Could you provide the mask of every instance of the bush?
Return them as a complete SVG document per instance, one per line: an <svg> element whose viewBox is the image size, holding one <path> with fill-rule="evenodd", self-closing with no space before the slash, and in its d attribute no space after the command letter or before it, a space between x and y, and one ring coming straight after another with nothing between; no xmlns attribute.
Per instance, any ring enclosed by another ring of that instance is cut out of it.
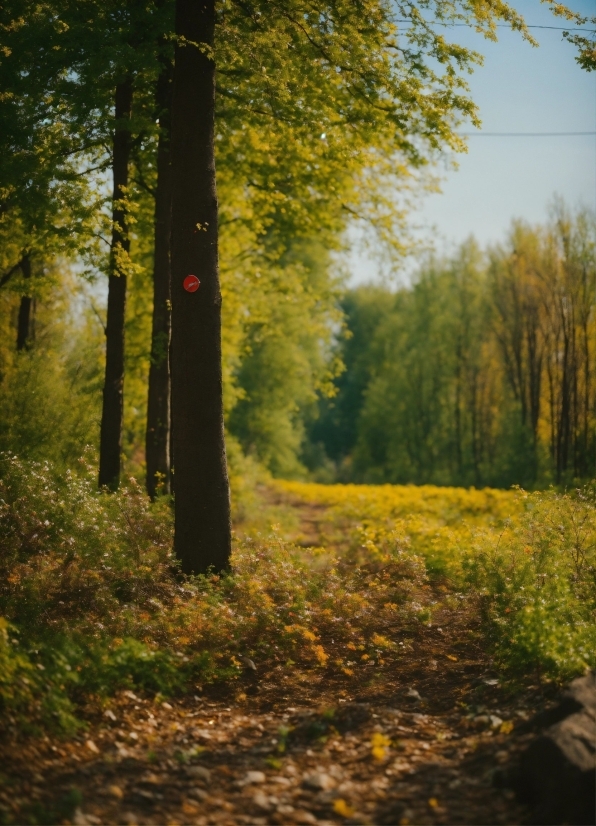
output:
<svg viewBox="0 0 596 826"><path fill-rule="evenodd" d="M573 494L560 494L553 490L542 493L524 494L527 512L512 521L498 534L485 533L477 543L476 552L469 556L466 564L468 581L478 597L486 630L501 664L519 675L533 669L548 677L565 679L596 665L596 502L593 489L586 488Z"/></svg>
<svg viewBox="0 0 596 826"><path fill-rule="evenodd" d="M517 676L538 674L550 679L563 680L596 665L596 496L590 487L569 495L553 491L529 494L519 489L512 491L405 485L320 485L276 480L275 487L292 501L319 507L318 518L327 542L339 549L343 558L364 567L374 559L374 552L367 545L367 536L373 536L377 548L394 536L422 561L430 580L466 593L469 609L480 613L486 638L502 668ZM420 617L429 609L422 607Z"/></svg>
<svg viewBox="0 0 596 826"><path fill-rule="evenodd" d="M94 470L83 461L78 471L57 479L47 464L26 463L11 455L0 456L0 614L5 632L0 653L0 697L10 712L4 721L12 728L35 725L76 726L76 705L90 695L103 695L128 686L166 694L215 680L238 680L248 657L270 666L307 669L328 667L351 674L343 655L330 659L329 639L334 641L334 651L347 649L347 655L380 659L395 647L391 639L396 623L427 619L419 593L424 588L425 566L402 535L367 530L357 546L342 558L322 549L305 551L283 541L275 532L237 541L232 558L232 572L225 576L182 577L172 556L171 514L167 498L152 504L134 481L113 495L97 491Z"/></svg>

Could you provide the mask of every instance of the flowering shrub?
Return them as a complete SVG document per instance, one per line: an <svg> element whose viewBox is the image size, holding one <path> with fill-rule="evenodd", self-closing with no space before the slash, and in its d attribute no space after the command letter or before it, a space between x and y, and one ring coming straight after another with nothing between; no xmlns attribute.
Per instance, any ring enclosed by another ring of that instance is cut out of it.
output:
<svg viewBox="0 0 596 826"><path fill-rule="evenodd" d="M522 495L526 505L526 511L498 532L480 534L477 538L474 553L470 554L466 563L468 581L478 599L487 632L502 663L520 674L535 669L549 677L566 678L596 665L596 502L593 490L587 488L572 495L552 491Z"/></svg>
<svg viewBox="0 0 596 826"><path fill-rule="evenodd" d="M565 495L553 490L528 494L521 490L510 491L408 486L322 485L277 481L276 488L293 501L328 506L328 511L320 518L329 541L347 549L348 558L366 548L367 533L375 534L375 548L382 545L383 537L397 531L425 563L430 575L466 592L469 609L480 614L488 641L502 667L517 675L540 673L549 678L564 679L596 665L596 500L592 488ZM368 548L365 553L370 562L374 556Z"/></svg>

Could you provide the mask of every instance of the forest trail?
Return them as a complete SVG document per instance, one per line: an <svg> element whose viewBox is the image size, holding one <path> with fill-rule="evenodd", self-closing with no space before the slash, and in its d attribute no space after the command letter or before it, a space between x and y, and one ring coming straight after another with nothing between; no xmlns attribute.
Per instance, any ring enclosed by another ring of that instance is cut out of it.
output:
<svg viewBox="0 0 596 826"><path fill-rule="evenodd" d="M240 684L211 686L191 697L162 701L125 691L102 707L88 707L86 730L73 739L46 738L4 748L0 802L9 814L9 823L135 824L326 824L508 824L524 822L528 817L502 779L529 735L519 733L519 726L542 701L537 690L511 696L504 692L482 646L473 619L444 605L435 609L432 626L420 624L401 639L399 665L355 661L352 680L326 669L290 676L248 661ZM294 504L299 518L299 542L315 544L325 523L325 509ZM333 639L325 641L325 649L333 652Z"/></svg>

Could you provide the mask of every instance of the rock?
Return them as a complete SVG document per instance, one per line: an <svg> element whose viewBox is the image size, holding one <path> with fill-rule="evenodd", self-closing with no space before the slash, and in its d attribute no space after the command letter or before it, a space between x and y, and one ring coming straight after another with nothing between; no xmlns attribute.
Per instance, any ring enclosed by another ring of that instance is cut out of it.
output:
<svg viewBox="0 0 596 826"><path fill-rule="evenodd" d="M533 741L522 756L518 784L518 795L533 807L532 823L541 824L553 824L570 823L580 826L596 823L596 671L574 680L564 692L558 706L542 715L538 719L559 719Z"/></svg>
<svg viewBox="0 0 596 826"><path fill-rule="evenodd" d="M297 810L293 812L292 818L296 824L304 824L304 826L309 826L309 824L316 824L317 822L316 818L309 812L305 810Z"/></svg>
<svg viewBox="0 0 596 826"><path fill-rule="evenodd" d="M270 811L273 807L272 803L270 799L267 795L260 791L259 791L254 794L253 800L254 804L259 808L265 811Z"/></svg>
<svg viewBox="0 0 596 826"><path fill-rule="evenodd" d="M523 729L535 729L553 725L575 713L584 711L596 718L596 669L586 675L575 679L569 685L561 694L559 702L554 706L533 717Z"/></svg>
<svg viewBox="0 0 596 826"><path fill-rule="evenodd" d="M188 791L189 796L202 802L208 799L209 795L203 789L197 788L193 788Z"/></svg>
<svg viewBox="0 0 596 826"><path fill-rule="evenodd" d="M99 754L99 749L94 742L90 739L86 741L86 747L92 752L96 754Z"/></svg>
<svg viewBox="0 0 596 826"><path fill-rule="evenodd" d="M591 672L582 677L577 678L571 682L567 689L562 693L562 704L566 704L571 711L571 705L574 704L574 711L584 710L590 713L596 719L596 670L592 670Z"/></svg>
<svg viewBox="0 0 596 826"><path fill-rule="evenodd" d="M277 812L283 816L287 816L293 814L295 810L294 807L288 804L280 804L277 808Z"/></svg>
<svg viewBox="0 0 596 826"><path fill-rule="evenodd" d="M315 772L305 776L302 783L307 787L312 789L326 791L335 787L336 783L334 779L329 775L323 772Z"/></svg>
<svg viewBox="0 0 596 826"><path fill-rule="evenodd" d="M248 771L242 781L241 780L242 785L253 784L257 784L264 783L266 779L266 775L262 771L258 771L252 770L253 771Z"/></svg>
<svg viewBox="0 0 596 826"><path fill-rule="evenodd" d="M409 687L405 693L405 696L415 701L421 701L421 696L417 690L413 688Z"/></svg>
<svg viewBox="0 0 596 826"><path fill-rule="evenodd" d="M209 783L211 778L211 774L210 770L200 765L186 767L186 772L188 776L198 779L202 780Z"/></svg>

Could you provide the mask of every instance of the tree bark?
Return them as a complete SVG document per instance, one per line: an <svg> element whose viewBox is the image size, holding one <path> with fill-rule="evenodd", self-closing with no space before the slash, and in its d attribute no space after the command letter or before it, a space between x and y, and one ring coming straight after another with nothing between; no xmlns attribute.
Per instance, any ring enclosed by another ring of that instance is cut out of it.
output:
<svg viewBox="0 0 596 826"><path fill-rule="evenodd" d="M126 266L130 245L127 227L127 195L131 138L129 124L132 105L132 79L128 78L117 85L115 95L115 128L113 142L113 216L108 296L106 339L106 361L100 439L99 487L118 488L121 468L125 327L126 293L127 282Z"/></svg>
<svg viewBox="0 0 596 826"><path fill-rule="evenodd" d="M33 322L34 300L31 296L21 296L17 325L17 338L16 347L17 351L21 351L27 348L30 344L33 338ZM20 262L20 266L23 276L27 280L31 278L31 262L29 254L25 254Z"/></svg>
<svg viewBox="0 0 596 826"><path fill-rule="evenodd" d="M155 498L158 486L164 494L170 491L170 380L169 353L171 326L170 282L171 276L170 246L171 242L171 199L172 195L170 140L173 70L172 62L164 56L156 90L156 105L159 115L160 130L157 153L157 178L155 212L154 269L154 287L151 355L149 377L146 438L146 485L150 498Z"/></svg>
<svg viewBox="0 0 596 826"><path fill-rule="evenodd" d="M172 333L171 356L174 485L175 491L175 550L184 572L198 574L213 569L220 572L228 567L231 545L230 504L224 438L221 355L221 298L218 267L218 214L215 179L214 142L215 67L211 53L215 23L215 0L176 0L176 32L178 37L175 57L172 138L173 209L172 214ZM187 292L182 283L191 273L201 280L197 292Z"/></svg>

